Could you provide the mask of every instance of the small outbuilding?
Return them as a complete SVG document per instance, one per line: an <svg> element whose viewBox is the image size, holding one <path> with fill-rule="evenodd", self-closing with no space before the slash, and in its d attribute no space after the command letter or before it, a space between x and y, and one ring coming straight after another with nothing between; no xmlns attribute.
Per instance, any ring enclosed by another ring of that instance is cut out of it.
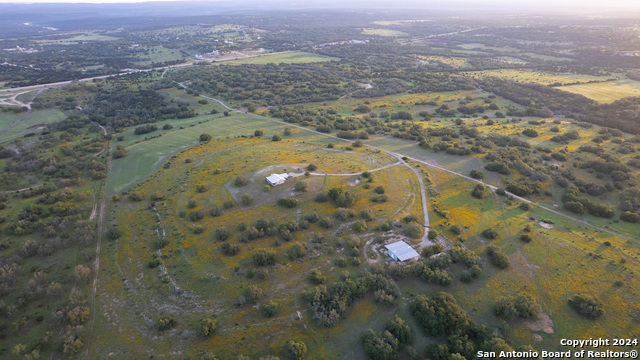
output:
<svg viewBox="0 0 640 360"><path fill-rule="evenodd" d="M271 174L270 176L266 177L266 180L271 186L275 186L279 185L284 184L289 175L285 173L281 174Z"/></svg>
<svg viewBox="0 0 640 360"><path fill-rule="evenodd" d="M413 259L420 256L415 250L403 241L397 241L397 242L390 244L384 246L388 251L388 255L396 261L398 262L402 262Z"/></svg>

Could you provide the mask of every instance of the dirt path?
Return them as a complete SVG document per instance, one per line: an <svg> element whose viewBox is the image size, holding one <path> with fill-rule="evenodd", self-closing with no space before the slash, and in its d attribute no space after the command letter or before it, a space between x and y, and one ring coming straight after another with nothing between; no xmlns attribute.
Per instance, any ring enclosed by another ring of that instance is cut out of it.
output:
<svg viewBox="0 0 640 360"><path fill-rule="evenodd" d="M99 191L94 186L94 210L90 219L91 220L96 217L95 212L97 209L98 198L102 197L98 219L98 232L96 248L96 252L94 266L94 276L91 294L90 308L91 314L88 329L89 329L86 344L86 349L83 358L86 359L89 353L95 321L96 311L96 303L95 299L97 291L100 263L101 244L103 231L104 218L107 202L106 193L99 194ZM107 164L109 170L111 167L111 160L109 157ZM109 141L106 140L105 149L108 149L110 145ZM106 135L107 132L105 128L100 126Z"/></svg>
<svg viewBox="0 0 640 360"><path fill-rule="evenodd" d="M0 191L0 193L9 193L20 192L36 188L41 186L44 184L40 184L36 185L25 188L14 190L12 190Z"/></svg>

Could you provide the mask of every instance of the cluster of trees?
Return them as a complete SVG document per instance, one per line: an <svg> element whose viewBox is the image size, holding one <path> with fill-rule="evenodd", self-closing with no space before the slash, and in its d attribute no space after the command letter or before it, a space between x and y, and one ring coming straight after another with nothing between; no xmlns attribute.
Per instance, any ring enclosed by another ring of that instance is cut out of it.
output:
<svg viewBox="0 0 640 360"><path fill-rule="evenodd" d="M563 207L568 210L579 215L581 215L587 212L592 215L605 218L612 218L614 214L613 210L603 203L592 200L586 196L582 195L579 189L574 185L569 185L565 190L562 196Z"/></svg>
<svg viewBox="0 0 640 360"><path fill-rule="evenodd" d="M159 94L155 90L147 89L130 90L115 83L111 90L104 90L96 93L84 109L91 121L118 129L139 124L152 123L161 120L173 118L183 119L195 116L194 110L189 107L188 103L179 102L174 105L169 103ZM136 134L143 134L157 129L143 127L136 130Z"/></svg>
<svg viewBox="0 0 640 360"><path fill-rule="evenodd" d="M391 281L384 276L384 271L373 270L376 272L366 271L357 279L348 278L336 282L329 286L321 285L315 287L304 291L303 296L304 301L310 306L314 319L319 325L326 326L333 326L337 324L341 316L345 314L354 301L362 297L369 292L377 292L381 291L394 298L397 297L397 290Z"/></svg>
<svg viewBox="0 0 640 360"><path fill-rule="evenodd" d="M593 296L588 294L577 294L569 299L569 305L577 311L581 315L588 318L596 319L600 317L605 313L604 304L600 300Z"/></svg>
<svg viewBox="0 0 640 360"><path fill-rule="evenodd" d="M451 285L452 279L447 270L453 264L462 263L466 268L461 274L461 280L465 282L469 282L478 277L482 272L480 265L480 257L472 251L457 245L450 249L448 253L443 253L434 257L429 257L436 252L427 252L428 257L409 264L399 263L393 264L390 269L393 276L399 279L403 279L411 276L419 278L425 282L437 284L443 286Z"/></svg>
<svg viewBox="0 0 640 360"><path fill-rule="evenodd" d="M367 359L376 360L393 360L398 359L399 352L404 346L413 342L414 336L412 328L402 319L396 315L389 320L385 326L385 330L381 333L368 328L361 338Z"/></svg>
<svg viewBox="0 0 640 360"><path fill-rule="evenodd" d="M528 319L537 319L541 311L541 307L534 300L529 294L523 293L516 296L507 296L499 297L496 301L494 313L498 316L508 320L517 317Z"/></svg>
<svg viewBox="0 0 640 360"><path fill-rule="evenodd" d="M481 325L476 324L458 304L452 294L441 292L430 298L424 295L418 295L417 299L410 305L410 311L425 332L434 337L446 336L446 343L429 345L426 350L427 358L436 359L474 359L478 351L514 351L511 347L496 333Z"/></svg>

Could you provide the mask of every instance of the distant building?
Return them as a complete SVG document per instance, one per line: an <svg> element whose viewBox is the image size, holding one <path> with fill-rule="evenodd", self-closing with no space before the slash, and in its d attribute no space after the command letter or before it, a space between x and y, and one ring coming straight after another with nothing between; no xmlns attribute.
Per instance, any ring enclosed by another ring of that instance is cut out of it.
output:
<svg viewBox="0 0 640 360"><path fill-rule="evenodd" d="M420 256L416 251L403 241L397 241L397 242L384 246L388 251L388 255L396 261L399 262L403 262Z"/></svg>
<svg viewBox="0 0 640 360"><path fill-rule="evenodd" d="M271 174L270 176L266 177L267 182L272 186L276 186L279 185L284 184L289 175L285 173L283 174Z"/></svg>

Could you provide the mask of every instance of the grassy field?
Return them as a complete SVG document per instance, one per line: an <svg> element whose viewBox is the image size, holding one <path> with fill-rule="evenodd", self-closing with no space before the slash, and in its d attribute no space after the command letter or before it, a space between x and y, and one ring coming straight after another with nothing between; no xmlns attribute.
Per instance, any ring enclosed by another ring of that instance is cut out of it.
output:
<svg viewBox="0 0 640 360"><path fill-rule="evenodd" d="M179 51L174 49L169 49L162 46L151 46L146 48L149 54L140 54L136 55L135 59L135 63L141 65L148 65L152 63L158 63L177 60L181 59L185 56Z"/></svg>
<svg viewBox="0 0 640 360"><path fill-rule="evenodd" d="M229 189L243 193L264 194L263 172L290 170L309 163L317 164L319 172L358 172L395 162L393 157L367 149L352 151L330 149L311 141L287 140L272 142L266 138L216 140L184 151L172 158L170 167L161 169L134 189L147 199L155 191L165 197L149 209L148 202L134 203L124 199L115 206L114 221L124 234L119 241L106 244L99 302L100 308L92 351L147 356L151 347L155 355L179 351L195 356L197 350L211 349L220 354L253 356L267 352L284 357L283 345L288 339L302 340L308 345L310 358L325 359L345 358L364 359L359 337L347 336L366 327L381 328L383 323L396 310L375 303L370 295L355 303L339 326L326 328L316 326L307 307L299 298L301 290L310 287L307 275L310 269L317 268L326 274L328 283L338 280L342 269L357 277L362 267L350 265L336 269L332 260L350 251L346 245L351 240L351 222L334 221L333 229L325 229L313 224L309 230L299 230L291 241L281 243L274 235L248 242L239 241L237 228L240 223L253 224L260 218L274 220L277 224L316 211L321 217L332 216L338 210L328 202L320 203L311 200L320 192L339 185L358 198L352 208L357 213L368 208L374 215L369 226L411 214L421 215L421 202L411 200L419 189L417 180L409 169L398 165L373 174L373 185L385 187L390 199L387 203L372 204L368 199L374 193L367 179L359 177L314 177L323 180L319 186L310 183L309 192L288 194L290 187L272 188L262 201L249 207L231 206L219 217L210 217L207 210L226 201L235 202ZM256 306L236 306L235 302L249 285L258 285L265 293L258 303L274 300L281 310L274 318L264 318ZM260 248L271 248L278 256L277 264L269 267L266 280L252 274L251 255ZM219 331L210 339L180 335L190 332L202 316L217 316ZM227 242L239 245L240 253L234 256L223 256L218 249L220 243L212 242L212 233L219 227L230 229L233 235ZM166 313L179 317L177 331L159 332L157 336L146 336L158 318ZM273 202L280 194L294 196L302 204L296 209L284 209ZM294 245L306 245L308 255L300 260L289 260L285 254ZM205 210L208 216L195 223L178 215L181 209L192 211ZM239 188L227 184L239 175L248 176L249 184ZM170 243L158 252L152 248L157 237L165 237ZM145 266L155 253L163 264L154 270ZM360 249L365 240L374 240L374 233L366 232L362 237ZM207 184L207 192L194 191L198 184ZM205 232L194 234L194 227L203 227ZM196 207L186 208L189 200L195 201ZM318 235L325 239L318 242L309 241ZM303 181L316 181L303 176Z"/></svg>
<svg viewBox="0 0 640 360"><path fill-rule="evenodd" d="M562 84L566 83L583 82L585 83L594 80L604 80L606 78L587 75L565 74L555 74L537 71L513 69L501 69L497 70L490 70L467 72L463 74L474 78L493 77L527 83L537 83L547 85L558 83ZM587 85L579 85L582 86L599 85L597 84L591 84ZM560 87L564 90L569 87Z"/></svg>
<svg viewBox="0 0 640 360"><path fill-rule="evenodd" d="M66 42L71 42L94 41L109 41L118 40L119 37L110 36L94 32L70 32L64 34L69 37L53 40L37 40L37 42L43 43Z"/></svg>
<svg viewBox="0 0 640 360"><path fill-rule="evenodd" d="M324 61L340 60L338 58L315 54L304 52L291 52L293 53L288 53L272 55L267 54L255 57L245 58L238 57L237 60L232 60L220 62L214 62L211 64L223 65L231 65L254 64L268 64L291 63L293 64L298 63L323 62Z"/></svg>
<svg viewBox="0 0 640 360"><path fill-rule="evenodd" d="M626 97L635 97L640 96L640 82L629 80L621 80L617 81L588 84L584 84L558 87L558 89L585 96L600 103L610 103Z"/></svg>
<svg viewBox="0 0 640 360"><path fill-rule="evenodd" d="M126 157L112 161L112 168L108 176L106 184L106 192L110 195L121 192L129 188L138 181L159 168L165 161L178 152L198 144L199 135L203 133L211 134L213 138L217 139L242 135L247 136L253 135L254 131L260 129L264 131L264 136L270 136L276 134L282 134L286 126L266 119L244 114L232 113L230 117L208 116L201 117L202 124L193 123L181 130L174 121L166 121L174 124L174 129L166 132L158 131L162 136L129 146ZM288 138L319 142L325 144L332 142L328 138L301 130L295 129ZM135 139L135 135L125 135L125 139ZM119 142L113 142L114 148ZM148 136L156 135L153 133Z"/></svg>
<svg viewBox="0 0 640 360"><path fill-rule="evenodd" d="M26 113L16 114L0 113L0 143L5 144L17 139L21 138L26 134L30 132L38 132L38 130L28 128L43 124L44 125L63 120L67 117L59 110L55 109L47 109L45 110L36 110Z"/></svg>
<svg viewBox="0 0 640 360"><path fill-rule="evenodd" d="M375 35L389 37L398 37L407 36L408 34L404 32L397 30L388 29L372 28L366 28L362 30L362 34L367 35Z"/></svg>

